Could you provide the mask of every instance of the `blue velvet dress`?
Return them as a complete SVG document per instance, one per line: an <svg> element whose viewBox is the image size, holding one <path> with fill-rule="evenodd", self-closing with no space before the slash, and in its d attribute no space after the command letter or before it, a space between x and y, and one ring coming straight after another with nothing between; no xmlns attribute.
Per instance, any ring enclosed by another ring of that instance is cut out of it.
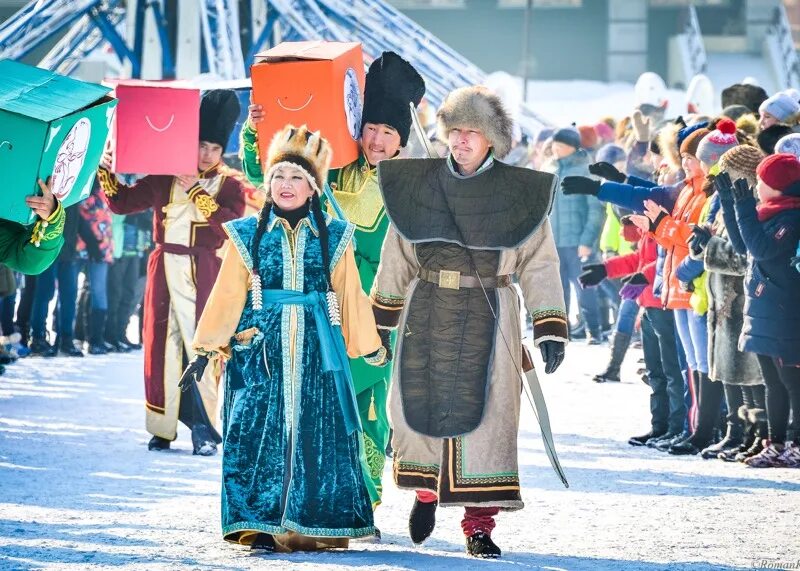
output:
<svg viewBox="0 0 800 571"><path fill-rule="evenodd" d="M374 534L372 507L362 472L361 432L348 430L332 373L323 370L317 320L311 306L270 303L266 297L261 310L255 310L249 292L236 332L252 332L248 339L233 337L231 358L226 367L226 396L223 410L222 525L225 540L238 542L254 531L280 535L292 531L311 537L359 537ZM259 273L264 291L279 290L325 294L327 288L318 233L311 217L302 220L293 233L285 228L273 213L260 243ZM256 216L230 222L225 227L248 269L252 268L251 247L257 220ZM335 267L352 238L354 227L346 222L329 220L331 270Z"/></svg>

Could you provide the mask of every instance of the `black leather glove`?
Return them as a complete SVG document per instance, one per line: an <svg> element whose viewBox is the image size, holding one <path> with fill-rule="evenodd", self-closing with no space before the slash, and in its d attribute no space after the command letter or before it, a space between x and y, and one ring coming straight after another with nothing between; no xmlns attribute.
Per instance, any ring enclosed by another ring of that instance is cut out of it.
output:
<svg viewBox="0 0 800 571"><path fill-rule="evenodd" d="M565 354L565 343L560 341L547 340L540 343L539 345L543 360L545 363L545 374L553 374L559 367L563 361Z"/></svg>
<svg viewBox="0 0 800 571"><path fill-rule="evenodd" d="M730 177L726 171L722 171L714 178L714 184L721 201L726 202L733 202L733 186Z"/></svg>
<svg viewBox="0 0 800 571"><path fill-rule="evenodd" d="M754 194L749 185L746 179L740 178L734 182L733 187L733 199L737 202L745 200L754 196Z"/></svg>
<svg viewBox="0 0 800 571"><path fill-rule="evenodd" d="M378 334L381 339L382 345L386 351L386 363L390 362L393 358L393 354L391 345L390 330L384 329L378 329Z"/></svg>
<svg viewBox="0 0 800 571"><path fill-rule="evenodd" d="M606 278L608 274L604 264L600 263L601 264L590 264L582 266L583 272L578 277L579 282L583 288L596 286Z"/></svg>
<svg viewBox="0 0 800 571"><path fill-rule="evenodd" d="M604 179L619 183L624 183L627 177L625 174L620 171L610 163L606 162L600 162L592 164L588 167L591 174L598 176Z"/></svg>
<svg viewBox="0 0 800 571"><path fill-rule="evenodd" d="M712 236L710 229L704 226L692 226L692 235L687 241L691 252L693 256L698 257L700 256L707 246Z"/></svg>
<svg viewBox="0 0 800 571"><path fill-rule="evenodd" d="M199 382L207 366L209 358L206 355L197 354L189 363L182 376L178 385L183 393L190 389L192 384Z"/></svg>
<svg viewBox="0 0 800 571"><path fill-rule="evenodd" d="M571 195L576 194L596 196L599 192L600 186L600 182L589 177L577 176L566 176L561 183L561 189L565 195Z"/></svg>

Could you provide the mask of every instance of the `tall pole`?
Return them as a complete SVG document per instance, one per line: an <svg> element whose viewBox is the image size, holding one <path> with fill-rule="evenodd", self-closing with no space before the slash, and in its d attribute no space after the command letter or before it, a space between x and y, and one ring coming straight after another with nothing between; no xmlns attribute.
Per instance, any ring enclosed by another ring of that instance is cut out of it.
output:
<svg viewBox="0 0 800 571"><path fill-rule="evenodd" d="M522 61L523 65L523 102L527 104L528 85L530 70L529 60L530 40L530 23L532 11L533 0L527 0L525 9L524 26L524 41Z"/></svg>

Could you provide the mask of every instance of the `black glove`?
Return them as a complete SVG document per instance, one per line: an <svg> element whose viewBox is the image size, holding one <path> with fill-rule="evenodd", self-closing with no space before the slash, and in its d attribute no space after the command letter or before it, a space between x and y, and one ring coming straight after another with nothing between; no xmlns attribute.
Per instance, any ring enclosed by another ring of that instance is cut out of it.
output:
<svg viewBox="0 0 800 571"><path fill-rule="evenodd" d="M733 199L737 202L742 201L754 196L753 192L750 188L746 179L740 178L734 182L733 187Z"/></svg>
<svg viewBox="0 0 800 571"><path fill-rule="evenodd" d="M608 274L605 265L601 263L597 264L590 264L582 266L583 271L578 277L579 282L583 288L596 286L606 278Z"/></svg>
<svg viewBox="0 0 800 571"><path fill-rule="evenodd" d="M733 202L733 186L730 177L726 171L722 171L714 178L714 184L721 201L726 202Z"/></svg>
<svg viewBox="0 0 800 571"><path fill-rule="evenodd" d="M622 280L622 283L626 285L638 286L642 285L647 286L650 282L643 273L639 272L631 275Z"/></svg>
<svg viewBox="0 0 800 571"><path fill-rule="evenodd" d="M655 220L651 220L650 223L649 229L651 233L655 233L658 227L661 222L668 214L667 212L661 211Z"/></svg>
<svg viewBox="0 0 800 571"><path fill-rule="evenodd" d="M692 235L687 242L693 256L698 257L700 256L707 246L712 236L710 229L704 226L695 226L692 227Z"/></svg>
<svg viewBox="0 0 800 571"><path fill-rule="evenodd" d="M196 383L200 381L208 363L208 356L197 354L189 363L182 376L178 385L182 392L185 392L191 388L192 383Z"/></svg>
<svg viewBox="0 0 800 571"><path fill-rule="evenodd" d="M600 182L589 177L577 176L566 176L561 183L561 189L565 195L578 194L596 196L599 192L600 186Z"/></svg>
<svg viewBox="0 0 800 571"><path fill-rule="evenodd" d="M559 367L563 361L565 353L565 343L560 341L547 340L540 343L539 345L543 360L545 363L545 374L553 374Z"/></svg>
<svg viewBox="0 0 800 571"><path fill-rule="evenodd" d="M624 183L627 177L625 174L620 171L610 163L606 162L600 162L592 164L588 167L591 174L598 176L604 179L619 183Z"/></svg>
<svg viewBox="0 0 800 571"><path fill-rule="evenodd" d="M393 354L391 346L390 330L384 329L378 329L378 334L381 339L382 345L386 351L386 363L390 362L393 358Z"/></svg>

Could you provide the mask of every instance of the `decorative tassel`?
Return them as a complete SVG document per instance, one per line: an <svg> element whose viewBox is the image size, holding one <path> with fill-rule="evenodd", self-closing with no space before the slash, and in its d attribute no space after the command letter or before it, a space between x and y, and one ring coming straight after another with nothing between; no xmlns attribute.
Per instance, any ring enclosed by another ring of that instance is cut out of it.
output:
<svg viewBox="0 0 800 571"><path fill-rule="evenodd" d="M374 388L372 391L371 400L368 413L368 421L375 421L378 419L375 405L375 401Z"/></svg>
<svg viewBox="0 0 800 571"><path fill-rule="evenodd" d="M262 309L262 304L263 300L262 295L262 285L261 281L260 276L255 270L252 275L251 286L250 290L252 295L252 305L254 310L258 311Z"/></svg>
<svg viewBox="0 0 800 571"><path fill-rule="evenodd" d="M328 291L326 295L327 306L328 308L329 318L331 325L336 326L341 326L341 314L339 306L338 299L334 291Z"/></svg>

